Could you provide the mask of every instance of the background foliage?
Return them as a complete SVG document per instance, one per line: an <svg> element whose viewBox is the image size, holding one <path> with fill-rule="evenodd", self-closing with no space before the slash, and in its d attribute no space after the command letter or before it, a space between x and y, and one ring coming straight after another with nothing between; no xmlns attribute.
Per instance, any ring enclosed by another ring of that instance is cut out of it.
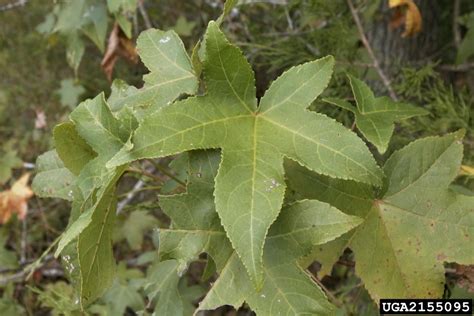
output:
<svg viewBox="0 0 474 316"><path fill-rule="evenodd" d="M22 175L42 170L38 155L52 148L52 129L57 123L64 122L80 101L93 97L103 91L110 95L108 75L140 88L143 84L141 77L148 71L142 63L136 63L127 45L134 43L139 33L152 26L164 30L174 30L181 36L188 51L199 41L209 21L219 16L223 5L220 1L206 0L187 1L183 0L138 1L128 0L83 0L50 2L26 1L13 2L0 0L0 70L0 191L7 191ZM396 122L394 135L386 152L382 154L370 147L381 164L395 151L418 138L449 133L464 127L464 174L457 176L453 188L470 196L474 188L470 166L474 166L474 66L474 5L470 0L438 1L434 6L426 5L428 0L415 1L422 13L423 29L413 37L402 38L403 29L390 26L394 12L384 0L374 1L354 1L362 24L382 69L390 79L390 86L399 99L424 108L430 114ZM262 96L272 80L292 66L331 54L336 61L333 79L323 97L354 100L347 72L369 83L376 96L388 95L388 91L373 64L373 60L363 44L348 3L344 1L314 0L251 1L232 10L222 25L226 35L244 51L256 74L257 98ZM162 265L155 264L158 234L154 227L169 227L171 214L164 213L156 198L156 189L162 195L184 192L189 162L186 154L133 164L118 187L118 219L113 232L114 254L119 264L113 287L88 308L88 313L109 315L134 314L155 309L156 301L165 299L156 284L167 284L160 278L166 269L174 269L173 262ZM62 200L32 197L28 202L28 212L24 218L14 217L0 226L0 314L5 315L80 314L76 296L65 276L72 272L54 258L51 251L68 222L70 206ZM342 315L375 315L377 310L362 282L355 274L354 253L346 251L329 271L321 271L318 262L306 262ZM192 264L178 284L185 315L189 315L214 280L203 259ZM472 267L446 265L446 282L445 297L472 297ZM352 128L355 116L349 111L318 101L310 107L335 119ZM251 314L247 306L236 312L229 307L218 308L214 315ZM104 57L109 53L109 59L117 56L112 72L104 67ZM109 51L109 41L114 39L120 44ZM123 30L111 37L116 23ZM381 33L392 42L382 42ZM424 47L415 53L412 47Z"/></svg>

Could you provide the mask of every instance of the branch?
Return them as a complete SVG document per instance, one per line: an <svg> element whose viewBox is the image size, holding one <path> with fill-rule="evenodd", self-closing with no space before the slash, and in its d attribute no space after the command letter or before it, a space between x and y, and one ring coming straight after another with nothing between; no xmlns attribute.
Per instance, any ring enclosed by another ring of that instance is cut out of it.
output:
<svg viewBox="0 0 474 316"><path fill-rule="evenodd" d="M119 202L117 206L116 213L117 215L121 213L127 204L131 202L132 201L136 193L143 187L145 183L144 181L140 179L141 180L137 181L133 188L127 195L124 199Z"/></svg>
<svg viewBox="0 0 474 316"><path fill-rule="evenodd" d="M0 12L3 11L5 11L19 7L22 7L26 5L28 1L29 0L18 0L18 1L6 4L0 7Z"/></svg>
<svg viewBox="0 0 474 316"><path fill-rule="evenodd" d="M474 63L464 63L466 64L452 65L439 65L438 68L442 70L456 72L463 72L468 71L474 68Z"/></svg>
<svg viewBox="0 0 474 316"><path fill-rule="evenodd" d="M459 49L461 42L461 35L460 35L458 22L460 11L460 1L458 0L454 0L453 17L453 28L454 42L457 49Z"/></svg>
<svg viewBox="0 0 474 316"><path fill-rule="evenodd" d="M41 255L41 256L31 263L25 266L19 271L13 274L6 274L0 273L0 286L4 286L10 282L22 282L29 279L33 274L35 270L42 269L44 265L53 260L55 260L54 256L50 255L49 253L56 245L59 241L61 237L57 237L48 247ZM7 272L6 270L1 272Z"/></svg>
<svg viewBox="0 0 474 316"><path fill-rule="evenodd" d="M347 2L354 20L356 24L361 40L368 53L370 57L373 61L373 65L382 81L384 85L388 91L390 96L394 101L398 101L398 97L393 89L390 84L390 81L381 68L378 60L375 55L369 42L365 34L364 29L358 15L356 10L351 0L347 0Z"/></svg>
<svg viewBox="0 0 474 316"><path fill-rule="evenodd" d="M143 0L139 0L138 3L138 8L144 20L146 28L149 29L153 27L148 15L148 14L144 6L144 2Z"/></svg>

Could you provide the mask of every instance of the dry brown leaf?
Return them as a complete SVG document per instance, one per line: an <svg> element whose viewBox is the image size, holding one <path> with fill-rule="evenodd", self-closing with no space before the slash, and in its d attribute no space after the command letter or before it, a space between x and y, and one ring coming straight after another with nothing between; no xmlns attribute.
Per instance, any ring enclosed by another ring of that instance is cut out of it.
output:
<svg viewBox="0 0 474 316"><path fill-rule="evenodd" d="M456 264L455 267L456 273L458 276L457 284L461 287L472 293L474 293L474 265L462 265Z"/></svg>
<svg viewBox="0 0 474 316"><path fill-rule="evenodd" d="M102 68L106 75L109 81L111 81L112 77L113 70L118 57L122 57L131 62L137 63L138 57L136 49L134 44L131 40L127 38L117 23L116 22L109 36L107 49L101 63Z"/></svg>
<svg viewBox="0 0 474 316"><path fill-rule="evenodd" d="M401 24L405 23L405 30L402 36L405 37L413 36L420 32L422 28L422 17L420 12L416 4L411 0L389 0L389 7L397 9L390 23L390 25L394 28L401 26Z"/></svg>
<svg viewBox="0 0 474 316"><path fill-rule="evenodd" d="M28 181L30 175L27 173L14 183L10 190L0 192L0 224L6 223L11 217L15 212L19 219L24 219L27 213L28 206L27 203L29 199L33 196L33 192L28 185Z"/></svg>

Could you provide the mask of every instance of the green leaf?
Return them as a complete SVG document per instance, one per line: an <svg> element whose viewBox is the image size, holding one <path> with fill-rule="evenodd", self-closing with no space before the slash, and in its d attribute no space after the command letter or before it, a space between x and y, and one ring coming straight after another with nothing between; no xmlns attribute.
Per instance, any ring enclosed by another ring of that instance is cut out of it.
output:
<svg viewBox="0 0 474 316"><path fill-rule="evenodd" d="M396 102L387 97L382 97L376 98L368 86L362 81L349 75L349 78L353 92L356 101L357 107L352 106L349 102L340 99L328 98L323 100L327 102L353 112L355 116L355 122L358 128L361 132L369 141L375 145L380 153L384 153L387 149L391 137L394 129L394 122L416 116L429 114L426 110L414 106L406 103Z"/></svg>
<svg viewBox="0 0 474 316"><path fill-rule="evenodd" d="M456 59L456 63L459 64L466 62L474 53L474 14L472 11L471 13L463 17L462 18L463 23L467 29L467 31L458 49Z"/></svg>
<svg viewBox="0 0 474 316"><path fill-rule="evenodd" d="M160 196L160 205L165 214L169 216L173 224L170 229L159 229L159 236L160 245L159 249L160 258L165 259L171 258L180 260L181 269L186 268L189 263L197 258L200 253L206 252L211 256L219 269L224 265L232 251L215 209L213 193L214 189L214 179L216 175L220 159L219 153L215 151L194 151L189 153L188 179L187 192L179 195Z"/></svg>
<svg viewBox="0 0 474 316"><path fill-rule="evenodd" d="M104 160L95 159L86 166L77 179L76 183L81 196L80 205L77 205L76 212L80 212L72 219L74 220L63 234L54 256L58 256L68 244L78 237L88 226L92 224L94 213L99 210L103 213L103 208L108 207L108 203L105 198L107 192L114 188L116 183L125 169L126 166L111 170L103 169ZM74 196L74 200L78 199ZM96 237L101 237L97 235Z"/></svg>
<svg viewBox="0 0 474 316"><path fill-rule="evenodd" d="M15 252L16 251L9 250L5 248L8 238L7 231L4 226L0 231L0 269L3 270L10 269L14 269L18 268L18 263L19 261Z"/></svg>
<svg viewBox="0 0 474 316"><path fill-rule="evenodd" d="M44 197L59 198L67 200L72 200L73 196L72 188L75 184L76 176L73 174L66 168L55 150L51 150L39 156L36 163L37 169L37 174L34 179L32 184L32 188L36 195L40 197Z"/></svg>
<svg viewBox="0 0 474 316"><path fill-rule="evenodd" d="M197 26L195 21L188 21L184 15L181 15L177 20L175 25L173 28L174 31L181 36L188 36L192 35L192 33L193 29Z"/></svg>
<svg viewBox="0 0 474 316"><path fill-rule="evenodd" d="M60 98L60 101L63 106L66 106L72 109L78 104L79 98L86 90L80 85L76 84L74 79L70 79L65 79L61 81L61 85L57 92Z"/></svg>
<svg viewBox="0 0 474 316"><path fill-rule="evenodd" d="M77 132L73 123L69 122L58 124L54 129L53 135L57 153L66 168L77 176L87 163L96 157L97 155L81 136Z"/></svg>
<svg viewBox="0 0 474 316"><path fill-rule="evenodd" d="M142 61L151 72L144 76L145 85L134 93L128 90L128 97L124 97L119 101L114 102L113 108L116 109L125 106L130 106L137 110L142 110L136 115L140 118L142 118L171 102L182 94L191 94L195 93L198 86L198 82L191 65L191 63L181 40L174 31L162 31L154 29L150 29L141 33L137 41L137 49Z"/></svg>
<svg viewBox="0 0 474 316"><path fill-rule="evenodd" d="M107 4L109 12L113 13L115 15L115 19L118 24L128 38L132 38L132 24L129 20L129 17L135 12L137 5L137 0L107 0Z"/></svg>
<svg viewBox="0 0 474 316"><path fill-rule="evenodd" d="M58 282L50 283L46 284L43 289L35 288L30 288L36 295L37 293L37 298L43 308L47 308L52 310L52 315L76 315L80 314L80 307L75 302L74 293L74 289L67 283L63 281L56 281Z"/></svg>
<svg viewBox="0 0 474 316"><path fill-rule="evenodd" d="M67 35L67 45L66 56L69 66L73 69L76 74L80 64L85 51L85 47L84 43L77 32Z"/></svg>
<svg viewBox="0 0 474 316"><path fill-rule="evenodd" d="M223 305L231 305L238 308L245 300L258 315L274 315L280 312L293 315L305 314L318 315L331 315L333 307L327 300L324 294L304 271L296 265L296 260L310 251L313 245L322 244L339 236L362 222L359 218L345 215L341 212L325 203L307 200L293 204L283 209L279 217L269 232L264 252L264 281L261 291L256 291L249 279L242 264L235 254L230 257L210 291L200 305L199 310L214 309Z"/></svg>
<svg viewBox="0 0 474 316"><path fill-rule="evenodd" d="M140 250L141 246L142 246L144 233L149 230L158 226L159 221L145 210L136 210L131 212L127 218L123 221L122 225L117 233L119 238L114 238L115 240L119 240L126 239L128 243L132 250Z"/></svg>
<svg viewBox="0 0 474 316"><path fill-rule="evenodd" d="M238 0L226 0L224 4L223 12L222 13L217 20L216 23L219 25L223 22L224 18L229 15L233 8L238 4Z"/></svg>
<svg viewBox="0 0 474 316"><path fill-rule="evenodd" d="M112 285L115 275L115 261L112 246L112 231L114 226L116 199L114 190L110 190L101 201L100 205L96 209L91 216L91 223L79 234L77 246L80 269L81 274L80 278L81 282L80 287L80 302L82 306L86 306L104 294L105 290Z"/></svg>
<svg viewBox="0 0 474 316"><path fill-rule="evenodd" d="M40 33L43 34L50 34L53 30L55 26L56 22L56 19L54 13L50 13L46 15L44 21L36 26L35 30Z"/></svg>
<svg viewBox="0 0 474 316"><path fill-rule="evenodd" d="M306 199L316 199L320 201L328 203L347 214L364 218L372 206L374 198L373 189L368 185L348 180L334 179L308 171L303 167L296 163L291 161L285 161L285 168L288 186L293 193L293 198L297 200ZM334 263L337 261L348 244L353 232L351 231L334 240L322 245L315 246L311 253L299 260L300 265L304 267L309 266L315 259L322 265L319 273L321 277L330 273Z"/></svg>
<svg viewBox="0 0 474 316"><path fill-rule="evenodd" d="M474 232L474 197L453 193L448 187L458 173L462 158L462 133L459 132L442 137L431 137L419 140L394 153L386 163L384 169L388 179L383 197L374 200L371 208L363 210L365 221L346 239L346 243L338 244L339 255L347 245L355 252L356 272L363 280L367 289L376 302L383 297L404 298L442 297L445 280L443 263L448 262L457 262L461 264L472 264L474 260L472 249L472 236ZM353 190L352 194L356 200L362 197ZM322 196L315 190L311 197ZM338 250L327 249L331 252Z"/></svg>
<svg viewBox="0 0 474 316"><path fill-rule="evenodd" d="M127 129L123 127L120 121L114 117L109 107L106 102L103 93L93 99L82 102L70 115L70 119L75 123L75 127L78 133L93 149L100 156L111 156L123 146L127 140L129 135Z"/></svg>
<svg viewBox="0 0 474 316"><path fill-rule="evenodd" d="M330 314L331 306L321 291L297 265L295 260L309 252L314 244L320 244L333 239L360 223L359 218L346 215L325 203L314 201L302 201L285 208L271 228L265 246L265 280L261 293L255 290L245 269L226 237L223 228L219 223L213 202L213 180L218 169L219 155L217 151L194 151L189 154L188 188L186 194L160 197L160 204L165 213L171 218L172 222L170 229L159 229L160 257L166 260L163 264L173 270L167 280L177 282L177 277L183 274L189 263L197 259L201 253L206 252L215 262L220 275L207 297L200 305L200 309L213 309L223 305L232 305L238 308L245 300L258 314L271 315L277 309L297 312L312 311L321 314ZM160 301L157 306L168 307L167 301ZM160 279L168 275L169 271L161 271ZM303 291L302 297L292 294Z"/></svg>
<svg viewBox="0 0 474 316"><path fill-rule="evenodd" d="M88 5L83 14L81 22L82 24L82 30L95 44L99 48L102 53L105 49L105 41L107 33L108 16L107 13L106 5L102 3L94 3Z"/></svg>
<svg viewBox="0 0 474 316"><path fill-rule="evenodd" d="M18 168L22 166L22 161L17 155L17 151L13 149L14 145L13 141L7 141L0 149L1 156L0 157L0 184L4 183L10 179L12 175L12 168Z"/></svg>
<svg viewBox="0 0 474 316"><path fill-rule="evenodd" d="M110 308L111 315L123 315L128 307L132 308L135 312L143 309L144 305L142 297L139 292L135 289L129 284L123 284L119 282L115 281L113 285L110 289L104 296L104 300Z"/></svg>
<svg viewBox="0 0 474 316"><path fill-rule="evenodd" d="M86 9L87 5L87 0L77 0L75 1L61 3L60 9L57 15L57 21L55 26L52 32L60 32L64 34L68 34L73 32L77 30L82 24L83 15Z"/></svg>
<svg viewBox="0 0 474 316"><path fill-rule="evenodd" d="M189 286L187 280L181 277L183 272L180 269L180 263L176 260L167 260L154 264L147 272L147 281L150 281L145 286L145 292L150 300L154 302L155 306L153 315L172 315L181 316L192 315L195 309L194 303L198 298L203 296L204 292L202 286Z"/></svg>
<svg viewBox="0 0 474 316"><path fill-rule="evenodd" d="M120 11L127 12L132 12L136 9L137 5L137 0L107 0L107 2L108 10L112 13L116 13Z"/></svg>
<svg viewBox="0 0 474 316"><path fill-rule="evenodd" d="M113 168L106 168L105 163L121 149L130 145L129 140L138 123L134 115L140 113L128 102L131 95L140 97L140 93L148 87L138 90L119 83L114 86L110 99L114 106L114 114L102 94L93 99L82 102L70 115L71 122L58 126L55 135L55 139L59 155L66 166L77 175L76 185L70 224L62 236L55 254L57 256L64 251L70 258L70 265L79 262L79 275L76 271L72 279L77 280L82 307L86 306L98 297L110 286L113 279L115 262L113 256L110 232L115 218L114 212L115 202L111 196L115 189L116 183L128 166L124 164ZM171 72L168 61L151 61L156 48L144 48L145 56L151 64L150 69L161 71L147 75L157 82L162 82L170 76ZM173 87L172 91L153 90L156 94L151 96L155 106L160 106L172 101L186 91L186 86ZM180 51L173 50L168 52L173 58L180 55ZM75 244L77 248L77 253L72 253L71 248ZM150 39L155 39L156 33L150 32ZM74 259L71 254L77 255L79 259Z"/></svg>
<svg viewBox="0 0 474 316"><path fill-rule="evenodd" d="M335 121L323 115L304 110L327 86L332 72L333 58L328 57L292 68L275 81L262 99L259 108L255 97L254 75L251 68L239 50L228 42L215 23L210 22L206 35L206 58L203 65L207 91L206 96L195 96L163 108L145 119L132 137L133 148L124 148L107 163L108 167L118 166L137 159L162 157L194 149L207 148L222 148L222 159L216 179L215 199L218 213L229 238L256 286L261 285L263 281L262 252L267 230L280 211L285 190L283 166L283 156L290 157L312 170L335 177L350 179L380 185L382 174L364 143L354 134Z"/></svg>
<svg viewBox="0 0 474 316"><path fill-rule="evenodd" d="M121 29L123 31L127 38L132 39L132 27L133 27L132 23L125 15L117 14L115 16L115 21L117 22Z"/></svg>
<svg viewBox="0 0 474 316"><path fill-rule="evenodd" d="M77 239L77 251L80 274L79 279L80 286L79 290L81 305L86 306L102 295L107 288L111 285L114 278L115 263L112 250L112 239L111 235L115 217L114 211L116 202L114 197L115 185L127 166L109 169L104 168L104 163L120 149L128 138L129 132L114 116L104 99L102 94L93 99L84 101L71 113L70 117L74 124L65 125L58 132L58 137L64 138L69 133L82 141L83 148L75 148L75 142L71 143L64 142L63 155L74 162L74 167L80 171L76 182L79 192L75 195L73 209L77 211L72 215L75 219L64 233L59 243L56 255L62 252L68 244ZM92 149L98 155L84 165L85 160L78 163L74 160L76 151L81 153L85 152L84 147Z"/></svg>

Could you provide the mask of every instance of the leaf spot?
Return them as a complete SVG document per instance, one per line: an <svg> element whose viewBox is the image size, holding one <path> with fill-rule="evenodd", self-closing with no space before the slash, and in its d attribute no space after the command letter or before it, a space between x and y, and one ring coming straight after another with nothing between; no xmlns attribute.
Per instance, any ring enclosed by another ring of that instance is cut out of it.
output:
<svg viewBox="0 0 474 316"><path fill-rule="evenodd" d="M168 36L165 37L159 40L160 43L164 44L170 41L170 37Z"/></svg>

